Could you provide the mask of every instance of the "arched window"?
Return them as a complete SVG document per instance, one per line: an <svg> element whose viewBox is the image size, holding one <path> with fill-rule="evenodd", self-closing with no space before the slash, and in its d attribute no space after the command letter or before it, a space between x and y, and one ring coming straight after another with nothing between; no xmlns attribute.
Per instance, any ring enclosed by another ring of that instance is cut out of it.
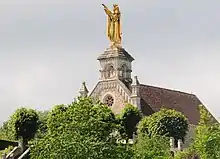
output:
<svg viewBox="0 0 220 159"><path fill-rule="evenodd" d="M107 65L105 69L106 73L106 78L110 78L114 76L115 74L115 70L113 66L111 65Z"/></svg>
<svg viewBox="0 0 220 159"><path fill-rule="evenodd" d="M126 77L127 68L126 64L123 64L121 67L121 75L122 77Z"/></svg>

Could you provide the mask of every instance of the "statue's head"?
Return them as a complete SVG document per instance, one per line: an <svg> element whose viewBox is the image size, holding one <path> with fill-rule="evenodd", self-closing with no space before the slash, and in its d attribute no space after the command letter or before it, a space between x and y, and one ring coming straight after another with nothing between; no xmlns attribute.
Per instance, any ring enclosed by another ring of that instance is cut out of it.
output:
<svg viewBox="0 0 220 159"><path fill-rule="evenodd" d="M116 7L118 7L118 4L113 4L114 9Z"/></svg>
<svg viewBox="0 0 220 159"><path fill-rule="evenodd" d="M116 4L113 4L113 12L116 13L120 13L119 8L120 7Z"/></svg>

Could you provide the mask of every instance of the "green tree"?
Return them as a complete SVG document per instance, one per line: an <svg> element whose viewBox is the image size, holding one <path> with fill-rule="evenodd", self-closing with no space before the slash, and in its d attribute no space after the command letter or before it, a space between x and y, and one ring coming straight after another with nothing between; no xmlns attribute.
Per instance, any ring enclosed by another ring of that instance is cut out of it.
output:
<svg viewBox="0 0 220 159"><path fill-rule="evenodd" d="M210 125L214 123L215 123L215 121L211 114L210 113L206 108L204 105L199 105L200 118L199 125Z"/></svg>
<svg viewBox="0 0 220 159"><path fill-rule="evenodd" d="M9 125L12 127L12 131L15 138L18 139L22 139L22 140L26 145L27 141L33 138L37 130L39 117L36 111L32 109L20 108L21 109L17 109L13 115L11 117L9 121Z"/></svg>
<svg viewBox="0 0 220 159"><path fill-rule="evenodd" d="M203 105L201 105L199 106L200 114L200 119L199 124L196 129L196 135L195 140L192 146L193 148L199 156L203 159L216 159L220 158L220 124L216 122L216 121L209 112Z"/></svg>
<svg viewBox="0 0 220 159"><path fill-rule="evenodd" d="M139 122L138 127L138 133L141 134L148 134L149 136L160 135L164 135L168 137L173 137L177 140L178 139L183 139L185 136L187 132L188 128L188 121L185 116L181 113L174 110L166 109L161 109L161 110L151 115L144 118Z"/></svg>
<svg viewBox="0 0 220 159"><path fill-rule="evenodd" d="M15 136L14 138L12 131L12 127L9 122L10 121L5 121L7 122L4 122L2 126L0 128L0 139L7 140L15 140Z"/></svg>
<svg viewBox="0 0 220 159"><path fill-rule="evenodd" d="M200 116L200 120L198 125L196 129L196 135L194 141L190 147L182 152L180 152L174 157L177 159L187 159L194 156L199 156L203 159L215 159L220 158L220 126L209 112L203 105L199 105Z"/></svg>
<svg viewBox="0 0 220 159"><path fill-rule="evenodd" d="M46 158L47 159L61 159L59 158L68 159L79 159L83 158L84 159L88 158L95 159L129 159L132 157L132 153L131 148L127 145L121 145L108 141L100 140L93 136L89 137L75 132L71 133L67 133L65 132L59 135L55 134L49 134L42 139L36 140L32 143L31 156L32 159Z"/></svg>
<svg viewBox="0 0 220 159"><path fill-rule="evenodd" d="M65 115L68 107L64 105L56 105L51 112L48 113L47 126L48 131L53 132L53 131L55 132L57 131L59 127L61 127L62 124L66 124L65 123L67 119L67 117Z"/></svg>
<svg viewBox="0 0 220 159"><path fill-rule="evenodd" d="M39 138L45 135L47 131L48 127L47 129L47 122L49 111L38 111L37 113L39 117L38 124L38 131L37 129L36 137Z"/></svg>
<svg viewBox="0 0 220 159"><path fill-rule="evenodd" d="M139 135L137 140L133 147L134 149L134 159L169 159L171 158L171 154L169 144L169 139L163 136L157 136L157 135L153 137L149 137L148 135Z"/></svg>
<svg viewBox="0 0 220 159"><path fill-rule="evenodd" d="M190 147L183 150L184 151L180 151L175 155L175 159L195 159L193 158L197 159L194 157L198 157L198 154L195 149L191 146Z"/></svg>
<svg viewBox="0 0 220 159"><path fill-rule="evenodd" d="M0 156L5 155L3 154L8 154L9 152L13 150L13 146L8 146L6 149L2 150L0 150Z"/></svg>
<svg viewBox="0 0 220 159"><path fill-rule="evenodd" d="M150 128L149 128L151 120L151 116L146 116L143 118L142 119L138 124L137 127L138 128L137 132L139 135L143 135L146 134L150 136L150 131L149 133L150 129L149 131Z"/></svg>
<svg viewBox="0 0 220 159"><path fill-rule="evenodd" d="M138 123L141 119L141 115L137 107L134 107L134 106L130 104L126 104L125 107L119 117L120 123L123 128L126 135L127 139L131 139L132 138L134 133L135 133L137 129L136 127Z"/></svg>
<svg viewBox="0 0 220 159"><path fill-rule="evenodd" d="M117 143L117 126L115 117L110 108L103 104L95 102L90 98L79 98L78 102L73 103L67 106L63 105L56 106L49 114L47 122L48 124L48 130L46 136L40 139L33 140L31 143L32 146L31 151L31 159L45 158L49 159L70 158L74 159L89 158L95 158L99 159L112 158L131 158L132 152L128 145L121 145Z"/></svg>
<svg viewBox="0 0 220 159"><path fill-rule="evenodd" d="M200 131L196 135L195 141L193 145L194 148L198 153L202 159L219 159L220 157L220 125L218 124L214 124L210 126L200 126Z"/></svg>

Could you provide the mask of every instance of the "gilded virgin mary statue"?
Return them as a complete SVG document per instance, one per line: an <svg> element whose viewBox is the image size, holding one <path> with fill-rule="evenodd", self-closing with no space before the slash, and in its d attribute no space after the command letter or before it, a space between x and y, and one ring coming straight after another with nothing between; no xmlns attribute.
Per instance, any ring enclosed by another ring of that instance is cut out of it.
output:
<svg viewBox="0 0 220 159"><path fill-rule="evenodd" d="M111 46L120 46L121 44L121 33L120 22L120 18L121 14L120 13L119 6L116 4L113 5L113 11L109 10L103 3L102 5L104 6L104 10L106 13L108 17L107 24L107 36L111 42Z"/></svg>

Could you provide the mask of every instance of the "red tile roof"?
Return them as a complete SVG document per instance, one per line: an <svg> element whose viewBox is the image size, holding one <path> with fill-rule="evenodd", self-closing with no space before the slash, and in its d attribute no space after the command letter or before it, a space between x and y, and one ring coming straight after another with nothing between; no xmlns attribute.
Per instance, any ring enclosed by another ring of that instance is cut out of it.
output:
<svg viewBox="0 0 220 159"><path fill-rule="evenodd" d="M170 109L174 109L183 113L188 119L190 124L192 124L197 125L200 118L200 116L198 106L203 103L193 94L186 93L178 91L161 88L153 86L145 85L140 85L140 94L141 98L145 101L142 107L151 107L153 111L158 112L162 107Z"/></svg>

